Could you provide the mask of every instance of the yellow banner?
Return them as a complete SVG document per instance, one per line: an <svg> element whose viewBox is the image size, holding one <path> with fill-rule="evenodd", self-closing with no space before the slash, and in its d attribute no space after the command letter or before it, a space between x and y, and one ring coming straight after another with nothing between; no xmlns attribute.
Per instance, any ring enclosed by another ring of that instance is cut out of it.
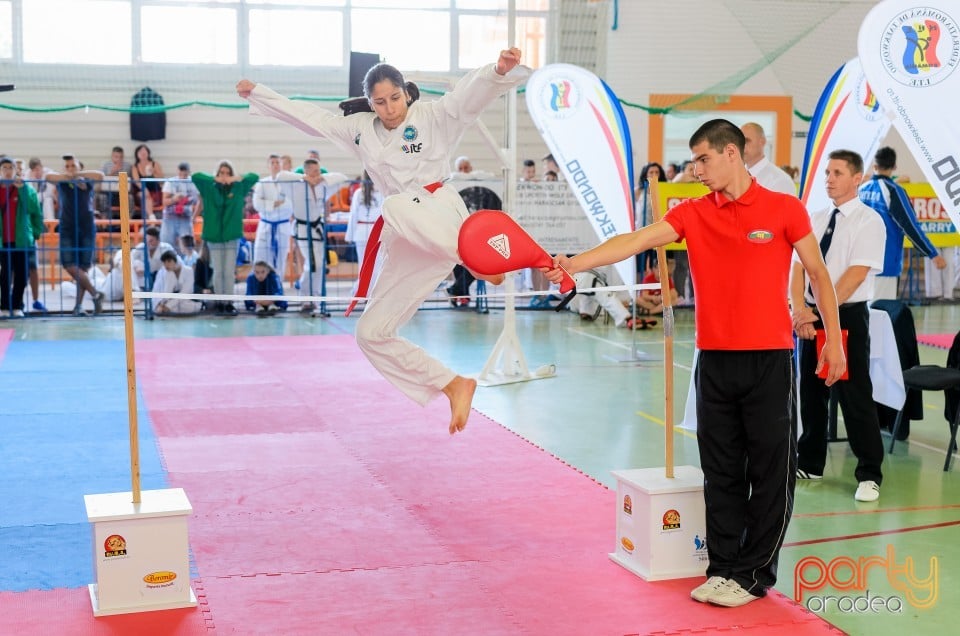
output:
<svg viewBox="0 0 960 636"><path fill-rule="evenodd" d="M926 183L904 183L902 185L914 208L919 225L935 247L951 247L960 246L960 235L930 184ZM912 247L912 243L905 238L905 247Z"/></svg>

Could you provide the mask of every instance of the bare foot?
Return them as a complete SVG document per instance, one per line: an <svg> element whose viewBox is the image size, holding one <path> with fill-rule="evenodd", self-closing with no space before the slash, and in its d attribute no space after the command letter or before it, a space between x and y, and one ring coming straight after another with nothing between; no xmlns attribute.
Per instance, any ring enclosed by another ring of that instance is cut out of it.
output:
<svg viewBox="0 0 960 636"><path fill-rule="evenodd" d="M471 410L472 400L477 384L476 380L457 375L441 391L450 399L451 413L451 418L449 429L451 435L464 430Z"/></svg>

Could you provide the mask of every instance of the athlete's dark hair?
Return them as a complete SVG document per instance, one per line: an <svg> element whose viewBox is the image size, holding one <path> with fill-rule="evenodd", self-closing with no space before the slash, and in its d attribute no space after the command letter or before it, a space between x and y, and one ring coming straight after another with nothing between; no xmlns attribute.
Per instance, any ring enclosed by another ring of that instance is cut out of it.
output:
<svg viewBox="0 0 960 636"><path fill-rule="evenodd" d="M339 106L345 116L360 112L374 112L370 100L370 96L375 85L385 80L397 87L403 88L406 93L408 106L418 100L420 96L420 89L412 82L405 82L401 72L390 64L380 63L368 69L363 81L364 96L342 101Z"/></svg>

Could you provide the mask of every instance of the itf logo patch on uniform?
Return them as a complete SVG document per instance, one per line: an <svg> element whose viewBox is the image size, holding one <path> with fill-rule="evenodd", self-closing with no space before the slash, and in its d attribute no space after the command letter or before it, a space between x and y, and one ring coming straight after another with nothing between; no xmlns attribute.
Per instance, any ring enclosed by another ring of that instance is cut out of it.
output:
<svg viewBox="0 0 960 636"><path fill-rule="evenodd" d="M407 143L401 144L401 148L405 154L409 154L420 153L422 149L422 142L418 143L409 143L417 139L418 135L418 131L416 127L409 125L404 128L402 134L403 138Z"/></svg>

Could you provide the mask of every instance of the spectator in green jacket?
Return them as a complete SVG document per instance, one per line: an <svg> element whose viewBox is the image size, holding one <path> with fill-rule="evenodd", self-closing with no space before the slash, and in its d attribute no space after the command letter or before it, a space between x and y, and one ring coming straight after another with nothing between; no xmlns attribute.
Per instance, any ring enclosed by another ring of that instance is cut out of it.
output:
<svg viewBox="0 0 960 636"><path fill-rule="evenodd" d="M236 174L232 164L227 160L221 160L215 176L200 172L191 175L191 179L198 189L202 202L203 227L202 238L209 250L214 277L214 292L220 294L234 294L236 258L239 240L243 235L243 221L244 199L259 178L254 172L241 176ZM231 302L216 302L214 307L218 315L236 316L238 312Z"/></svg>

